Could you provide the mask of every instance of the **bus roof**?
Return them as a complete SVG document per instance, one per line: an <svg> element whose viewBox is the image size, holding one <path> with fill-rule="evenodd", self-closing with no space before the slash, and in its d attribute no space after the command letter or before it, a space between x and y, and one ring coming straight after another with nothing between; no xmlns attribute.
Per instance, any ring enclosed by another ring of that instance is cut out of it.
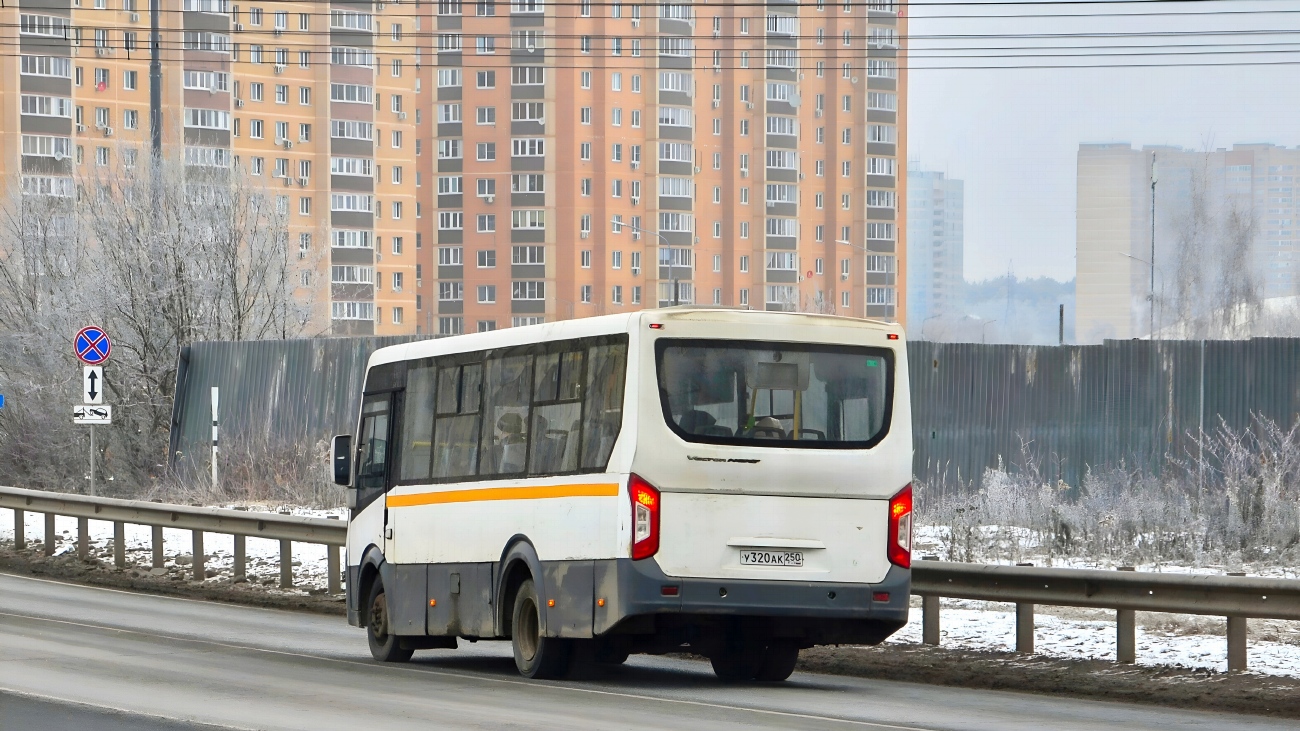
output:
<svg viewBox="0 0 1300 731"><path fill-rule="evenodd" d="M545 342L628 332L643 321L690 321L747 324L752 325L789 323L793 320L816 326L887 331L903 334L901 325L879 320L856 318L825 314L738 309L725 307L688 305L675 307L646 309L632 312L566 320L456 336L423 340L386 347L375 351L370 358L369 367L387 363Z"/></svg>

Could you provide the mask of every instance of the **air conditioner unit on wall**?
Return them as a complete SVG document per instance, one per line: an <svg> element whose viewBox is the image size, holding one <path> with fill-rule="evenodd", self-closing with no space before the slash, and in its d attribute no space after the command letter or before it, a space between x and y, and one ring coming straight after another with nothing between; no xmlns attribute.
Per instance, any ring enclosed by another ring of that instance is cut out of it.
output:
<svg viewBox="0 0 1300 731"><path fill-rule="evenodd" d="M135 12L129 14L129 22L135 23L139 22L140 18L139 13L133 13Z"/></svg>
<svg viewBox="0 0 1300 731"><path fill-rule="evenodd" d="M285 69L285 65L281 64L275 64L274 69L274 74L282 74Z"/></svg>
<svg viewBox="0 0 1300 731"><path fill-rule="evenodd" d="M580 234L580 238L583 239L588 239L591 232L587 231L581 231Z"/></svg>

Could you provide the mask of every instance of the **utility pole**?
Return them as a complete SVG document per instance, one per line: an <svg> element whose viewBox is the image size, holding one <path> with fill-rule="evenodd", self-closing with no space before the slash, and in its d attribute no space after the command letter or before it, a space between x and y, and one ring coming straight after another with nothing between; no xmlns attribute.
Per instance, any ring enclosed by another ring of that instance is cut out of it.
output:
<svg viewBox="0 0 1300 731"><path fill-rule="evenodd" d="M1155 247L1156 225L1156 191L1158 176L1156 154L1153 150L1151 169L1151 215L1150 256L1150 276L1149 335L1150 340L1155 338L1155 325L1154 320L1155 304L1154 293L1155 271Z"/></svg>
<svg viewBox="0 0 1300 731"><path fill-rule="evenodd" d="M151 144L155 165L155 174L162 155L162 76L160 50L160 10L161 0L150 0L150 21L151 25L150 38L150 116Z"/></svg>
<svg viewBox="0 0 1300 731"><path fill-rule="evenodd" d="M1064 339L1064 303L1058 305L1058 345L1063 345Z"/></svg>
<svg viewBox="0 0 1300 731"><path fill-rule="evenodd" d="M675 254L671 244L661 232L647 230L638 226L615 219L611 221L615 227L626 227L640 233L654 235L667 247L669 255L669 273L672 290L672 302L673 306L679 305L679 287L675 275ZM656 268L659 264L656 256ZM659 297L656 292L656 303Z"/></svg>

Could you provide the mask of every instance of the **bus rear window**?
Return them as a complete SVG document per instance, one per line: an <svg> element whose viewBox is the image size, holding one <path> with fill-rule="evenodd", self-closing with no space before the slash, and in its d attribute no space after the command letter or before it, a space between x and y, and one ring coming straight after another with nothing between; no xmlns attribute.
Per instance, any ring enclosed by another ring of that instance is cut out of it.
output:
<svg viewBox="0 0 1300 731"><path fill-rule="evenodd" d="M673 431L689 442L792 448L870 448L887 434L892 407L893 353L887 349L777 342L661 339L656 344L658 382L664 415Z"/></svg>

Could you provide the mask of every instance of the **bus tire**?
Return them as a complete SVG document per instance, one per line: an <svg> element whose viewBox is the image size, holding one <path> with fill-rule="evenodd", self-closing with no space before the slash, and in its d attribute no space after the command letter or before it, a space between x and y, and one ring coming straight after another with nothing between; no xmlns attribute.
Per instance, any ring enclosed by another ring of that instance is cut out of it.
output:
<svg viewBox="0 0 1300 731"><path fill-rule="evenodd" d="M389 617L387 596L381 579L375 577L366 606L366 623L368 644L373 658L380 662L405 662L411 659L414 649L402 647L397 636L389 632Z"/></svg>
<svg viewBox="0 0 1300 731"><path fill-rule="evenodd" d="M795 669L800 651L798 644L790 641L773 641L768 645L761 664L754 677L756 681L771 682L779 682L788 679Z"/></svg>
<svg viewBox="0 0 1300 731"><path fill-rule="evenodd" d="M543 636L540 614L540 601L532 578L524 580L517 590L512 613L511 631L513 652L517 670L525 677L535 679L551 679L561 677L568 669L571 643L563 639Z"/></svg>
<svg viewBox="0 0 1300 731"><path fill-rule="evenodd" d="M710 656L711 665L718 679L727 683L745 682L754 679L760 670L765 659L765 654L763 645L754 646L745 644L733 647L729 642L727 646L718 650Z"/></svg>

